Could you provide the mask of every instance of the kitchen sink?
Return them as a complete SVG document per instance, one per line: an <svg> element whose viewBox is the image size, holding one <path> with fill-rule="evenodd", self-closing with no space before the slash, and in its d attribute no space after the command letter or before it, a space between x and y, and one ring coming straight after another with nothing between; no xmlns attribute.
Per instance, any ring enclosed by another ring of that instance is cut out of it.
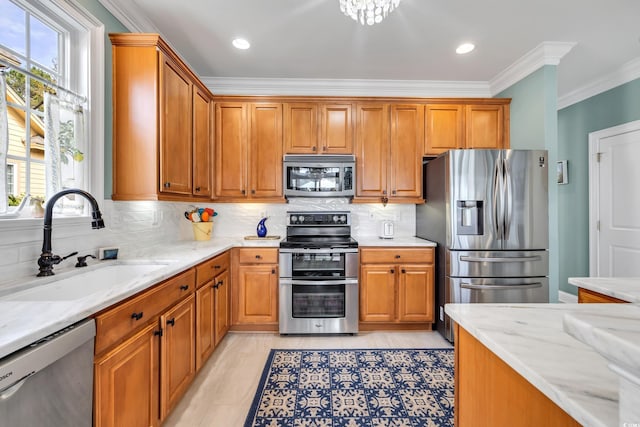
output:
<svg viewBox="0 0 640 427"><path fill-rule="evenodd" d="M108 292L112 287L122 285L130 286L139 281L147 280L146 275L168 266L172 261L130 260L132 261L118 261L111 263L97 264L84 271L71 271L65 273L58 278L54 275L52 279L44 281L37 279L21 285L20 290L0 296L0 301L68 301L82 299L99 292Z"/></svg>

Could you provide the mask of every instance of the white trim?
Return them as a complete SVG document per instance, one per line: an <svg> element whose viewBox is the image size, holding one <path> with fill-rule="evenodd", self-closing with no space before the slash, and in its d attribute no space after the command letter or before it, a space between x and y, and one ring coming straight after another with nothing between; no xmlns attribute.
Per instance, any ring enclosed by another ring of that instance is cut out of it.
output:
<svg viewBox="0 0 640 427"><path fill-rule="evenodd" d="M545 65L558 65L560 61L576 44L575 42L542 42L536 47L517 60L489 81L489 85L492 97L517 83L533 72Z"/></svg>
<svg viewBox="0 0 640 427"><path fill-rule="evenodd" d="M159 31L155 25L146 17L132 1L106 0L98 0L111 14L131 32L138 32L143 33L148 32L155 33L159 33Z"/></svg>
<svg viewBox="0 0 640 427"><path fill-rule="evenodd" d="M558 294L558 301L561 303L576 303L579 301L578 300L577 296L567 292L563 291L559 291Z"/></svg>
<svg viewBox="0 0 640 427"><path fill-rule="evenodd" d="M595 80L590 83L563 96L558 99L558 110L562 109L596 95L616 87L634 80L640 78L640 56L626 63L618 69L613 72Z"/></svg>
<svg viewBox="0 0 640 427"><path fill-rule="evenodd" d="M599 234L597 230L597 222L599 219L597 215L600 202L599 197L598 184L600 180L599 168L597 165L597 154L599 151L600 140L622 134L631 132L640 131L640 120L636 120L631 122L589 133L589 235L589 273L590 277L599 277L597 253L597 249L599 245Z"/></svg>
<svg viewBox="0 0 640 427"><path fill-rule="evenodd" d="M361 96L427 97L491 97L487 82L479 81L460 81L395 80L355 79L290 79L268 78L230 78L200 77L204 84L216 95L274 95Z"/></svg>

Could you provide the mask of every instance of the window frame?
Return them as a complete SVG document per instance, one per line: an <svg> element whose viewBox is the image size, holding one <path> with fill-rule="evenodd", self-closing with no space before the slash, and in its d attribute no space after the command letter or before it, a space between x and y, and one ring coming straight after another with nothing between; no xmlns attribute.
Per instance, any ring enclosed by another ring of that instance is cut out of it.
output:
<svg viewBox="0 0 640 427"><path fill-rule="evenodd" d="M105 101L105 33L104 24L75 2L69 2L62 0L14 0L15 4L28 10L39 18L46 17L48 22L64 22L64 27L74 34L74 39L61 54L63 58L69 58L63 62L70 69L64 74L69 80L68 88L75 92L84 94L87 98L85 128L87 143L85 159L87 163L84 169L86 188L98 201L104 201L104 145L105 133L104 129ZM0 218L0 232L18 227L25 230L42 228L42 218ZM84 215L71 217L56 217L56 222L72 225L86 223L89 213L85 210ZM72 43L75 51L70 51Z"/></svg>

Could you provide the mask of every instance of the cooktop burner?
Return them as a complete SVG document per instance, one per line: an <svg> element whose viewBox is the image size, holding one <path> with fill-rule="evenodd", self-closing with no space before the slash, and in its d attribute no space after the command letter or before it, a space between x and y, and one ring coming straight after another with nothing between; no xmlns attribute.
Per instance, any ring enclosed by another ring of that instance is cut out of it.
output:
<svg viewBox="0 0 640 427"><path fill-rule="evenodd" d="M280 243L280 248L313 249L340 248L357 248L358 244L351 236L351 219L350 212L346 211L334 211L330 212L326 211L315 212L301 211L291 211L287 213L287 238Z"/></svg>

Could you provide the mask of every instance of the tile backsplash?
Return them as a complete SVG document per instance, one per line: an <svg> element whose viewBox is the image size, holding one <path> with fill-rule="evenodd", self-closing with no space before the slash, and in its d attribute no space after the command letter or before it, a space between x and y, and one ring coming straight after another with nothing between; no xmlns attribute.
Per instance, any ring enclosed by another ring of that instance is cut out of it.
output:
<svg viewBox="0 0 640 427"><path fill-rule="evenodd" d="M75 251L80 255L91 254L97 255L98 247L113 246L119 247L122 257L135 256L136 248L193 239L192 225L183 216L192 203L162 202L117 202L106 200L100 204L106 228L92 231L89 220L67 220L53 219L53 253L63 256ZM239 237L256 234L257 223L264 215L269 218L266 222L268 234L284 236L286 232L285 215L287 211L299 210L314 211L331 211L344 210L352 212L352 234L356 236L377 236L381 220L395 220L395 235L400 236L415 236L415 205L407 204L353 204L345 199L310 199L296 198L287 203L213 203L199 204L198 207L211 207L219 213L214 219L213 235L223 237ZM32 221L0 229L0 286L24 277L34 276L37 272L37 262L42 246L42 226ZM74 267L75 256L54 268L58 271Z"/></svg>

